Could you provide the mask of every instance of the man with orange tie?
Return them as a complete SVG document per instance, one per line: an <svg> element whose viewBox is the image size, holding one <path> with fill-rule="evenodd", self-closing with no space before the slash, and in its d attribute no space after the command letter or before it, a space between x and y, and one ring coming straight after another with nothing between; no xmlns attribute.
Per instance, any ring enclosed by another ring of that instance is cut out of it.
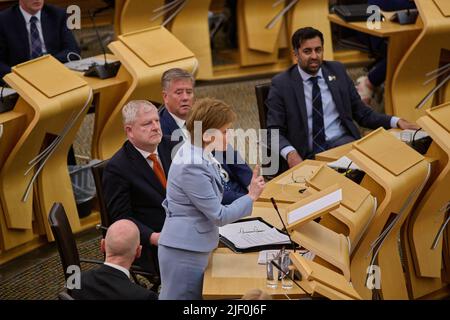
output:
<svg viewBox="0 0 450 320"><path fill-rule="evenodd" d="M166 196L166 179L171 163L171 151L175 144L168 138L162 135L157 108L150 102L143 100L135 100L127 103L122 110L124 129L128 139L124 144L108 162L104 170L103 179L104 195L108 213L111 218L112 222L122 219L129 219L135 222L139 229L141 241L144 250L138 263L147 270L151 271L158 261L151 261L151 256L157 257L157 248L160 232L163 226L166 214L161 204Z"/></svg>

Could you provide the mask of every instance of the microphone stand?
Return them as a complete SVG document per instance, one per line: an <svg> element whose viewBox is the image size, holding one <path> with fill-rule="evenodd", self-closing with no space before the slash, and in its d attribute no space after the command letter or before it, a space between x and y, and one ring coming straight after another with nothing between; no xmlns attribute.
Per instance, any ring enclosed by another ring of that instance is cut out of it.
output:
<svg viewBox="0 0 450 320"><path fill-rule="evenodd" d="M281 222L282 222L283 228L284 231L289 238L290 241L294 252L296 252L296 247L294 243L291 238L291 237L283 220L280 213L279 212L278 207L276 203L274 198L272 196L270 199L273 205L273 206L277 213Z"/></svg>
<svg viewBox="0 0 450 320"><path fill-rule="evenodd" d="M91 77L97 77L101 79L105 79L115 77L118 71L121 64L120 61L117 61L110 63L107 62L106 51L103 44L97 28L95 22L94 16L92 15L90 10L88 10L91 21L101 48L103 53L104 59L104 65L99 65L95 63L90 66L88 70L84 74L84 76Z"/></svg>

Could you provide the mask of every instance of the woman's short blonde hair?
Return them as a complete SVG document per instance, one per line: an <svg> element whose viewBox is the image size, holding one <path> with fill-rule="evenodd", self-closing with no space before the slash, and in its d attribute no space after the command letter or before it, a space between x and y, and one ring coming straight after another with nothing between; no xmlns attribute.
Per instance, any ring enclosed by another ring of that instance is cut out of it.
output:
<svg viewBox="0 0 450 320"><path fill-rule="evenodd" d="M209 129L219 129L226 125L234 122L237 117L231 106L220 100L212 98L202 98L196 100L186 122L186 127L190 134L193 142L194 140L194 128L197 121L202 123L201 136Z"/></svg>
<svg viewBox="0 0 450 320"><path fill-rule="evenodd" d="M256 288L248 291L243 295L241 299L244 300L271 300L272 298L269 294L265 292L260 289L256 289Z"/></svg>

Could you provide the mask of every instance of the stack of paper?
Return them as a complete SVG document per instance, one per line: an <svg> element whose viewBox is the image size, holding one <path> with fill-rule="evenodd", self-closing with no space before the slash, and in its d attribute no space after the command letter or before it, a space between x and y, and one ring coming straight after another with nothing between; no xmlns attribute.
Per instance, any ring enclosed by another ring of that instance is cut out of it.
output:
<svg viewBox="0 0 450 320"><path fill-rule="evenodd" d="M91 66L95 64L99 65L103 65L105 61L104 60L99 58L90 57L85 59L77 60L65 63L66 67L72 70L79 71L84 72L82 71L87 71ZM109 63L113 62L111 60L107 60L108 64Z"/></svg>
<svg viewBox="0 0 450 320"><path fill-rule="evenodd" d="M218 229L221 236L232 242L237 249L245 249L258 246L282 244L291 244L288 236L280 232L275 228L268 225L258 220L249 220L251 221L246 221L229 224Z"/></svg>

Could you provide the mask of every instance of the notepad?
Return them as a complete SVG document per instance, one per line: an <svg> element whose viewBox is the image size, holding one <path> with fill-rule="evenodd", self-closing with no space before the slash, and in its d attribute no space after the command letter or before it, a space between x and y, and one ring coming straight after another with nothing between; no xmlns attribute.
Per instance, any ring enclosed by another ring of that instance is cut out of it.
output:
<svg viewBox="0 0 450 320"><path fill-rule="evenodd" d="M260 217L244 219L219 228L220 241L232 250L236 252L254 252L269 249L279 249L284 246L291 245L290 239L286 234L269 224Z"/></svg>
<svg viewBox="0 0 450 320"><path fill-rule="evenodd" d="M252 247L276 244L291 244L288 236L280 232L275 228L268 225L258 220L251 220L249 221L245 221L229 224L219 228L219 234L232 242L237 249L244 249Z"/></svg>
<svg viewBox="0 0 450 320"><path fill-rule="evenodd" d="M333 162L328 162L327 164L330 168L339 169L362 170L346 156L344 156Z"/></svg>
<svg viewBox="0 0 450 320"><path fill-rule="evenodd" d="M290 228L300 223L309 221L319 216L325 212L323 211L331 210L335 208L339 205L342 200L342 189L340 188L334 191L329 191L337 188L333 186L316 194L316 195L320 194L319 197L309 202L307 198L300 201L288 208L288 213L287 220ZM307 203L303 205L304 202L307 202ZM294 208L296 209L289 209Z"/></svg>

